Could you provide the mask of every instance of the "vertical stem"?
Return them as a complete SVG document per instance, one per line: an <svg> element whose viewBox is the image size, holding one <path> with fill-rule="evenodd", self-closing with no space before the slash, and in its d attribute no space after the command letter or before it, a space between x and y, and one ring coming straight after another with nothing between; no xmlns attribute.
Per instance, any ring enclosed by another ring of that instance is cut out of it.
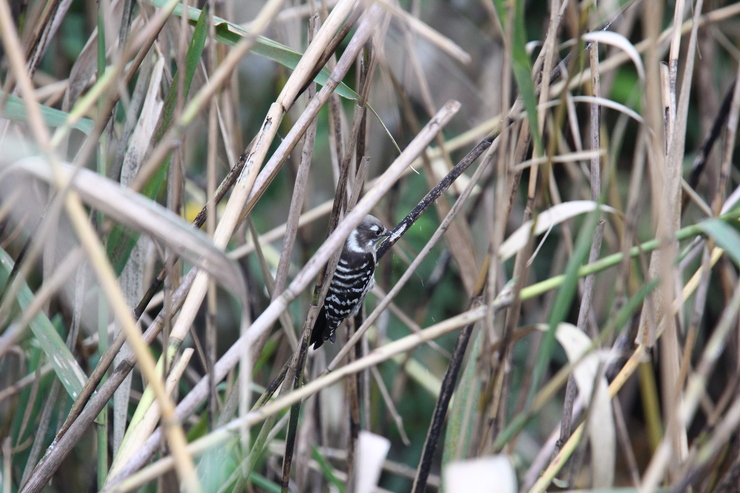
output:
<svg viewBox="0 0 740 493"><path fill-rule="evenodd" d="M98 489L101 490L106 480L109 467L108 462L108 408L104 407L100 412L96 420L98 426L96 427L98 447L98 463L97 473ZM100 293L98 299L98 351L101 356L105 353L108 347L108 335L107 331L108 321L108 305L104 295ZM104 374L101 383L105 383L106 378ZM79 296L85 296L83 291Z"/></svg>
<svg viewBox="0 0 740 493"><path fill-rule="evenodd" d="M216 320L217 303L216 292L216 284L214 279L210 278L208 286L207 299L206 336L206 357L209 380L209 414L211 429L216 429L218 395L217 394L213 368L217 358L216 349L217 345ZM215 232L216 216L215 191L216 183L216 174L217 126L217 97L210 99L208 127L207 168L207 233L212 239ZM208 11L208 29L209 41L208 46L209 74L214 74L216 67L215 31L213 20L215 5L214 0L209 0L207 5ZM249 442L249 435L247 434L241 438Z"/></svg>

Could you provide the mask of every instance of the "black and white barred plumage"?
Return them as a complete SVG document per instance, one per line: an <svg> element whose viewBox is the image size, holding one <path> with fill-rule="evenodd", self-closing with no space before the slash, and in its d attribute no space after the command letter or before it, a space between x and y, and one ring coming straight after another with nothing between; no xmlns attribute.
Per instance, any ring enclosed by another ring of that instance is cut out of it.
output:
<svg viewBox="0 0 740 493"><path fill-rule="evenodd" d="M362 306L363 300L374 284L374 273L376 265L376 253L378 248L390 233L377 218L368 214L355 230L351 232L345 243L325 300L313 329L310 342L316 350L327 340L335 341L336 337L335 332L337 328L345 318L356 315Z"/></svg>

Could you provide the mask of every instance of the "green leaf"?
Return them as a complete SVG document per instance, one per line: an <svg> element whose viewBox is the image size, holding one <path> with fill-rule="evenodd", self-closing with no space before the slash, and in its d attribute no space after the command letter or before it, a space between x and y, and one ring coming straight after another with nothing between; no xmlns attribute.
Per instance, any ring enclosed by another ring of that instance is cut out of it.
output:
<svg viewBox="0 0 740 493"><path fill-rule="evenodd" d="M7 101L0 114L4 118L18 122L27 122L28 120L24 101L20 98L14 95L8 95L0 90L0 98L5 99L7 96ZM59 127L65 124L69 114L65 112L49 107L42 105L38 105L41 111L42 117L47 125L51 127ZM72 127L88 135L92 130L95 123L91 120L86 118L82 118Z"/></svg>
<svg viewBox="0 0 740 493"><path fill-rule="evenodd" d="M249 477L252 484L260 488L269 493L279 493L282 491L279 485L275 483L267 478L259 474L255 473L251 473Z"/></svg>
<svg viewBox="0 0 740 493"><path fill-rule="evenodd" d="M106 248L108 256L117 276L121 274L140 236L140 232L129 229L122 225L116 224L112 230L107 240Z"/></svg>
<svg viewBox="0 0 740 493"><path fill-rule="evenodd" d="M470 450L470 442L473 435L473 415L476 410L476 404L480 397L481 390L480 377L477 371L477 363L482 347L482 331L478 330L474 345L465 367L464 373L460 378L458 387L451 405L445 439L442 463L443 468L451 462L464 459L466 451ZM459 450L463 454L458 454Z"/></svg>
<svg viewBox="0 0 740 493"><path fill-rule="evenodd" d="M507 24L506 19L510 11L513 15L512 26L513 27L511 53L512 59L512 70L521 96L523 101L535 147L540 156L543 152L542 141L539 131L537 111L537 98L532 80L530 60L525 48L527 36L524 21L524 2L520 0L494 0L495 7L502 25L502 32Z"/></svg>
<svg viewBox="0 0 740 493"><path fill-rule="evenodd" d="M228 480L235 472L239 464L237 448L239 444L239 438L235 437L227 443L219 447L210 448L202 455L198 461L198 474L204 491L217 492ZM209 413L202 413L206 418Z"/></svg>
<svg viewBox="0 0 740 493"><path fill-rule="evenodd" d="M589 214L588 218L580 230L572 257L567 264L564 280L556 295L555 301L551 310L548 322L549 328L543 338L534 370L527 400L527 408L530 407L539 388L539 384L549 364L555 341L555 333L559 324L565 320L577 291L578 272L582 264L587 260L593 235L600 212L597 210Z"/></svg>
<svg viewBox="0 0 740 493"><path fill-rule="evenodd" d="M51 322L43 312L39 312L30 323L30 327L40 347L46 355L54 370L69 395L74 399L78 396L82 389L86 378L85 374ZM4 250L0 250L0 281L4 285L7 281L14 264L13 260ZM21 310L25 310L32 302L34 295L25 282L24 282L17 296L18 304Z"/></svg>
<svg viewBox="0 0 740 493"><path fill-rule="evenodd" d="M32 426L27 426L27 423L36 423L42 410L45 399L43 399L50 391L56 376L50 372L45 374L41 371L47 360L44 356L41 348L35 344L30 344L24 352L27 368L24 372L27 377L38 378L38 388L33 390L29 387L20 390L17 396L17 401L14 405L16 409L20 409L24 411L12 413L12 421L9 434L14 443L22 443L35 435L36 429ZM21 467L25 466L25 460L21 459ZM13 459L15 463L22 455Z"/></svg>
<svg viewBox="0 0 740 493"><path fill-rule="evenodd" d="M344 484L335 476L331 465L314 444L312 447L312 458L318 463L320 471L329 482L341 493L345 492Z"/></svg>
<svg viewBox="0 0 740 493"><path fill-rule="evenodd" d="M296 67L301 58L302 54L286 46L262 36L257 36L252 52L258 55L271 60L292 70ZM214 26L217 40L227 45L234 46L245 37L249 35L248 31L238 25L214 15ZM348 100L358 100L360 96L345 84L341 82L334 91ZM331 74L330 70L323 68L316 76L314 80L321 85L325 85ZM192 7L188 7L188 19L193 23L198 19L202 11ZM166 0L149 0L152 5L160 8L165 5ZM182 5L178 5L174 11L174 15L182 15Z"/></svg>
<svg viewBox="0 0 740 493"><path fill-rule="evenodd" d="M740 235L737 230L726 222L720 219L710 219L700 223L702 230L713 239L720 247L724 249L733 262L740 267Z"/></svg>

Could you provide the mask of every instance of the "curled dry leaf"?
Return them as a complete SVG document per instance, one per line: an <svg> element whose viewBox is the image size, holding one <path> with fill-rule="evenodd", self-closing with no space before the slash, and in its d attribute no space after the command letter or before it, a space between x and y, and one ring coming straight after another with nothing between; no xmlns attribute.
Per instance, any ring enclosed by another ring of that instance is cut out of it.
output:
<svg viewBox="0 0 740 493"><path fill-rule="evenodd" d="M593 211L600 205L596 202L592 201L571 201L559 204L539 214L537 218L534 233L537 235L566 220L581 214ZM526 222L513 233L499 248L499 256L503 262L513 256L522 248L527 244L532 226L532 220ZM601 205L600 208L603 211L618 214L617 210L609 206Z"/></svg>
<svg viewBox="0 0 740 493"><path fill-rule="evenodd" d="M570 363L576 365L572 371L581 398L585 407L590 405L587 424L591 449L592 472L594 488L609 488L613 484L616 459L616 434L613 413L606 378L603 372L605 354L597 352L588 353L593 345L591 339L582 331L572 324L560 323L557 328L555 336L565 351ZM539 325L540 330L548 330L547 325Z"/></svg>
<svg viewBox="0 0 740 493"><path fill-rule="evenodd" d="M618 33L611 31L598 31L583 34L582 39L588 42L595 42L607 44L618 48L624 51L634 64L641 81L645 82L645 72L640 55L634 45L624 36Z"/></svg>

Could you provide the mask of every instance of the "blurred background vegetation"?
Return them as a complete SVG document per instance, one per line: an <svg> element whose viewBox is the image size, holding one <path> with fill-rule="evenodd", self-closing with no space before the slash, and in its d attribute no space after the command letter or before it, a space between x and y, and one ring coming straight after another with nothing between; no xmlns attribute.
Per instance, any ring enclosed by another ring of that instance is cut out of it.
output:
<svg viewBox="0 0 740 493"><path fill-rule="evenodd" d="M0 297L0 432L3 492L28 491L569 491L736 491L740 480L740 377L738 170L734 163L740 92L735 89L740 55L740 4L730 2L439 0L393 2L224 0L194 3L159 0L0 0ZM380 261L364 315L369 315L421 254L441 223L445 231L354 348L324 371L364 319L360 317L338 331L338 342L315 351L300 344L319 269L341 244L353 202L364 194L366 209L403 235ZM479 147L478 159L411 224L401 222L451 170ZM190 225L230 171L240 175L199 231ZM314 110L310 103L342 56L349 60L336 93ZM453 472L457 460L494 457L479 468ZM407 164L387 182L400 151L409 147ZM368 432L380 440L379 465L373 464ZM288 363L301 369L275 393ZM314 123L305 136L293 133L305 118ZM163 371L171 377L169 401L161 384ZM85 386L97 390L83 413ZM421 129L442 119L437 137ZM367 42L352 46L365 22ZM166 427L147 441L161 415ZM134 342L147 329L148 350ZM461 105L444 117L449 99Z"/></svg>

